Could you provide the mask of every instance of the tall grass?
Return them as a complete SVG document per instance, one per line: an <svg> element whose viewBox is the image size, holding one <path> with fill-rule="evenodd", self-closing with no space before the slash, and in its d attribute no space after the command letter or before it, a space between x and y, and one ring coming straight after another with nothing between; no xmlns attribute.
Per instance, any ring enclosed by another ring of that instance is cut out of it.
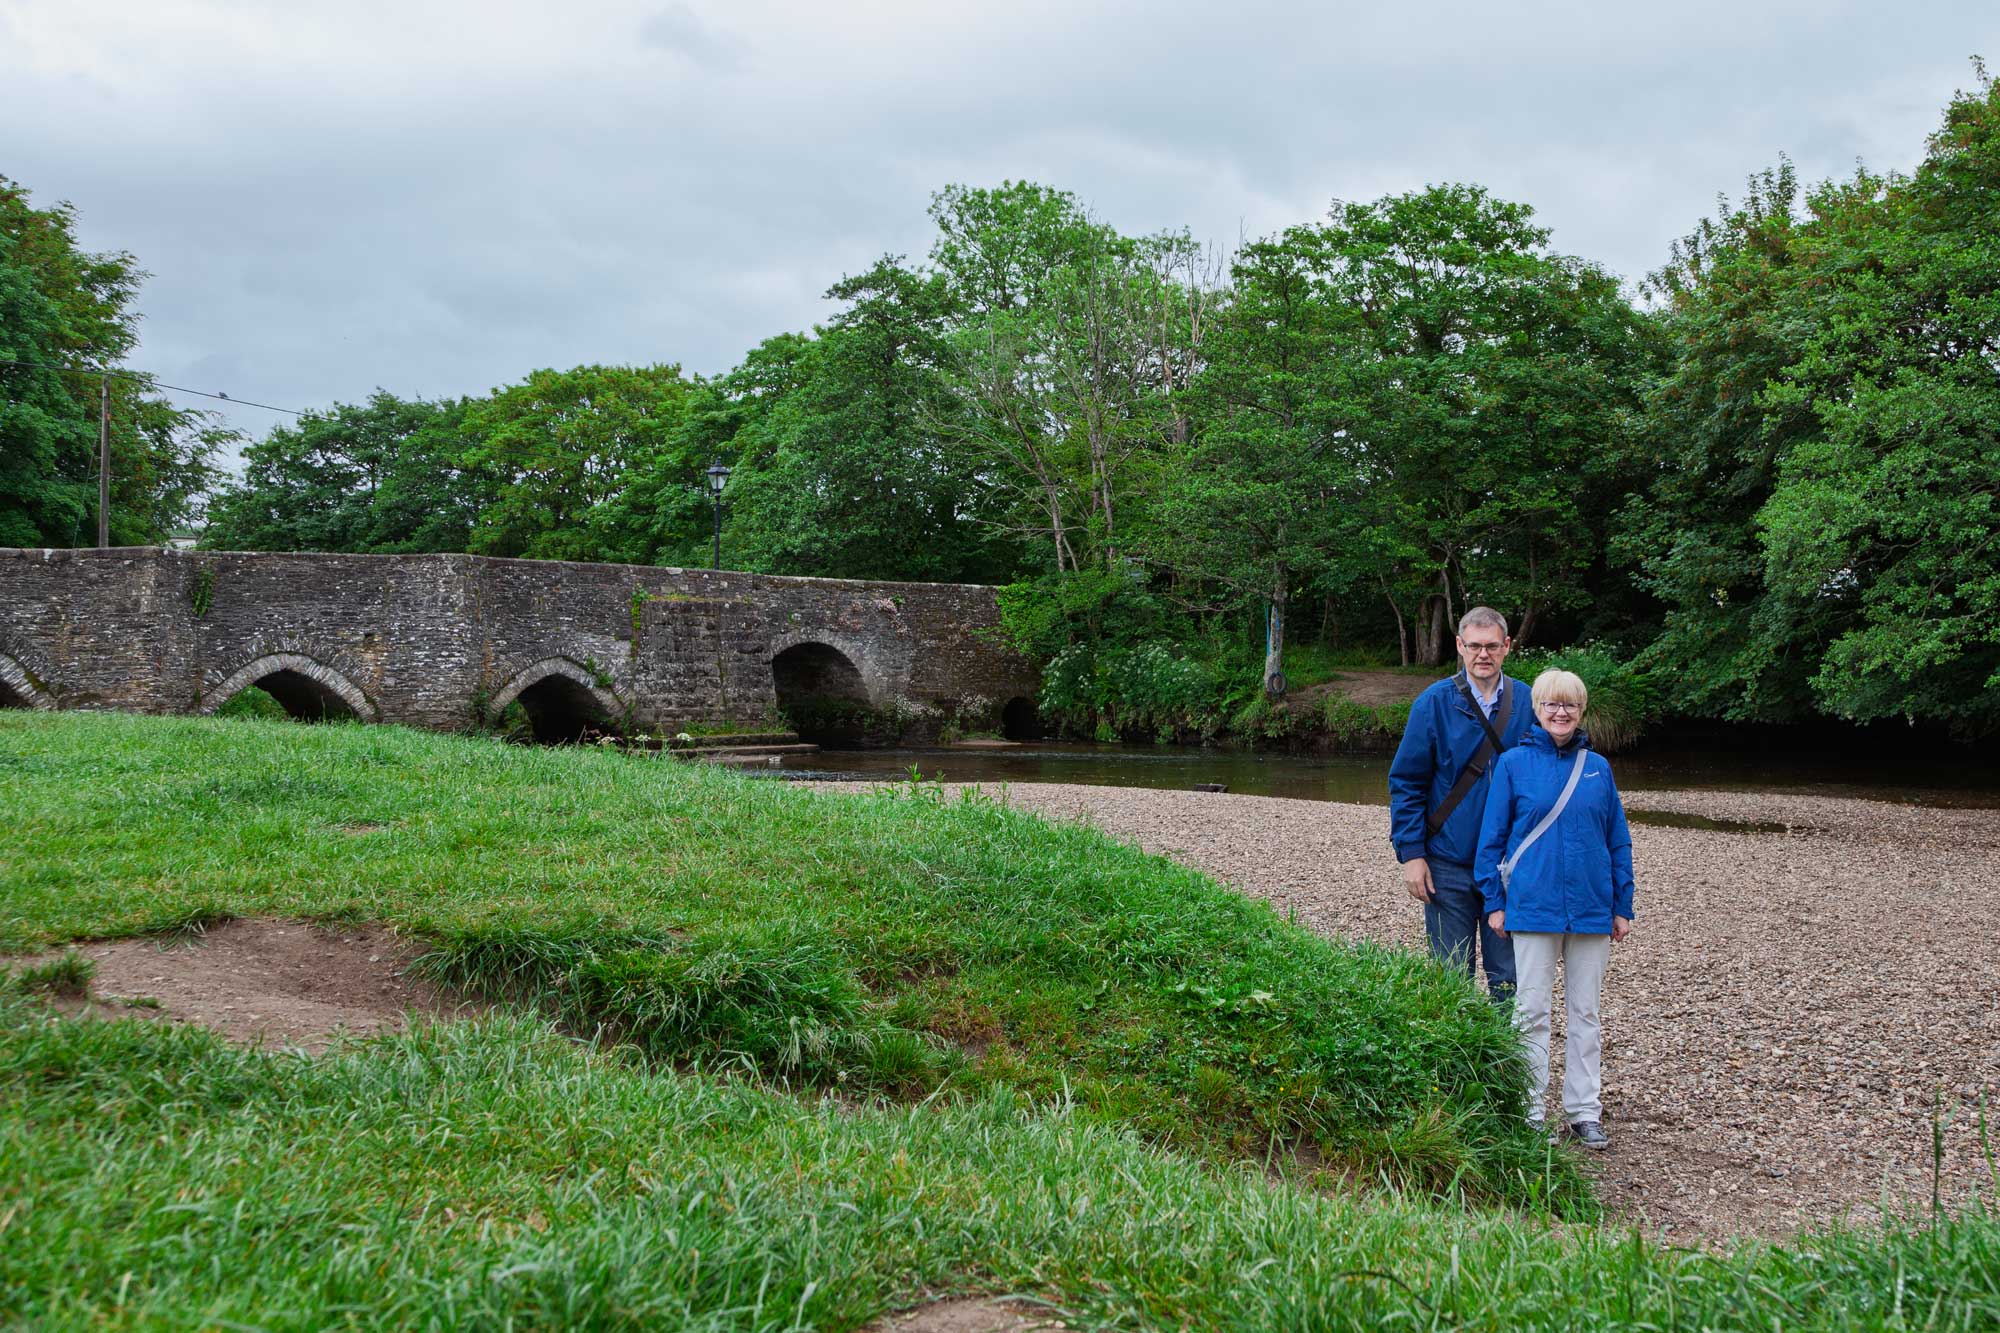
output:
<svg viewBox="0 0 2000 1333"><path fill-rule="evenodd" d="M869 1110L775 1094L742 1081L685 1075L572 1043L537 1022L506 1018L354 1043L319 1059L235 1050L194 1029L51 1020L21 998L0 997L0 1321L19 1327L500 1328L855 1329L885 1309L948 1293L1018 1293L1045 1303L1074 1327L1183 1329L1924 1329L1963 1333L2000 1325L2000 1223L1981 1207L1928 1227L1894 1224L1881 1233L1836 1232L1722 1254L1666 1250L1641 1239L1387 1197L1307 1192L1263 1173L1182 1159L1081 1117L1074 1108L999 1090L953 1105Z"/></svg>
<svg viewBox="0 0 2000 1333"><path fill-rule="evenodd" d="M785 1083L912 1098L982 1096L995 1089L1073 1100L1078 1116L1218 1160L1262 1162L1308 1146L1346 1175L1587 1217L1594 1205L1570 1156L1550 1159L1519 1117L1526 1077L1510 1026L1467 982L1413 953L1326 941L1195 872L1075 825L1053 825L986 800L944 801L933 788L864 796L797 789L698 766L669 765L591 750L533 750L395 729L68 714L0 718L0 866L0 947L37 947L88 936L165 930L236 914L383 921L433 943L432 974L499 996L529 999L579 1033L628 1041L659 1061L744 1068Z"/></svg>

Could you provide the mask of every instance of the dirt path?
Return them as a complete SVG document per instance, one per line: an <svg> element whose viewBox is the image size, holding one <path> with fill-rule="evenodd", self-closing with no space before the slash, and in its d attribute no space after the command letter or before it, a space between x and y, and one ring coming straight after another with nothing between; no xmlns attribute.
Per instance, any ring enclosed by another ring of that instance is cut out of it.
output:
<svg viewBox="0 0 2000 1333"><path fill-rule="evenodd" d="M1615 1143L1599 1169L1603 1195L1622 1217L1676 1242L1715 1241L1739 1234L1778 1236L1849 1213L1861 1221L1877 1215L1883 1199L1929 1203L1933 1103L1941 1095L1948 1117L1942 1187L1948 1199L1995 1186L1978 1140L1981 1096L2000 1118L2000 954L1990 943L2000 911L2000 824L1990 812L1922 809L1855 800L1727 793L1645 793L1632 806L1795 826L1790 834L1751 834L1634 826L1639 931L1615 953L1604 994L1606 1123ZM1057 817L1084 817L1107 831L1206 870L1326 934L1422 947L1421 910L1403 892L1387 842L1386 808L1287 799L1080 786L1015 785L1006 792L1011 804Z"/></svg>
<svg viewBox="0 0 2000 1333"><path fill-rule="evenodd" d="M132 938L84 942L76 949L95 964L88 1002L69 1002L65 1007L86 1017L132 1017L209 1026L231 1040L320 1051L340 1032L356 1035L402 1030L410 1013L453 1016L483 1008L451 999L402 972L418 949L379 925L331 928L295 921L239 920L176 939Z"/></svg>

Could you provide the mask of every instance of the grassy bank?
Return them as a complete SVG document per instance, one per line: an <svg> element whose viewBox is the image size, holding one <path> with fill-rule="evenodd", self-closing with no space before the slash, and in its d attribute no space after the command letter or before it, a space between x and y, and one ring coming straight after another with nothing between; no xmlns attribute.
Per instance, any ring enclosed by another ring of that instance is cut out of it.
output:
<svg viewBox="0 0 2000 1333"><path fill-rule="evenodd" d="M0 718L1 948L24 949L81 937L152 932L231 915L388 922L433 944L422 966L441 981L531 1001L579 1032L605 1032L663 1060L709 1068L740 1066L787 1084L904 1100L1005 1091L1073 1102L1078 1116L1218 1160L1286 1161L1303 1147L1331 1173L1584 1216L1592 1205L1567 1157L1550 1158L1516 1116L1524 1075L1508 1025L1470 986L1412 954L1325 941L1196 873L1076 826L1053 826L982 799L945 803L934 790L846 796L589 750L534 750L389 728L71 714Z"/></svg>
<svg viewBox="0 0 2000 1333"><path fill-rule="evenodd" d="M1149 1148L1132 1136L997 1090L958 1104L864 1110L773 1093L741 1081L677 1073L570 1042L533 1020L502 1020L361 1043L321 1059L238 1051L199 1031L60 1021L14 997L0 1000L0 1319L39 1326L159 1324L249 1327L665 1327L699 1329L853 1329L884 1309L937 1292L1025 1292L1071 1314L1074 1326L1233 1329L1982 1329L2000 1320L2000 1226L1983 1213L1929 1228L1842 1234L1722 1256L1660 1250L1637 1239L1385 1197L1327 1196Z"/></svg>
<svg viewBox="0 0 2000 1333"><path fill-rule="evenodd" d="M434 941L433 969L539 1000L537 1012L346 1044L323 1058L235 1049L196 1029L56 1019L38 997L0 986L0 1322L28 1325L853 1327L932 1293L1027 1292L1091 1326L1220 1328L1988 1328L2000 1319L2000 1226L1989 1214L1704 1256L1548 1218L1589 1211L1569 1158L1519 1136L1499 1107L1519 1075L1494 1016L1469 988L1413 959L1318 941L1195 875L1089 833L927 793L849 798L591 751L545 752L387 729L111 717L0 716L0 936L9 948L178 926L233 913L385 920ZM1265 1151L1298 1140L1332 1151L1335 1170L1444 1189L1440 1195L1340 1187ZM629 1043L576 1041L577 1026L606 1026ZM36 979L40 991L83 983L57 966Z"/></svg>

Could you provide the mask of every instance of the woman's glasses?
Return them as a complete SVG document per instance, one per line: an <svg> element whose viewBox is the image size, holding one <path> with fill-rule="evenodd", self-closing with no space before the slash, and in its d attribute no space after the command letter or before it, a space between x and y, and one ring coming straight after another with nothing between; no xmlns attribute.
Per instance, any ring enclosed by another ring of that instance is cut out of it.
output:
<svg viewBox="0 0 2000 1333"><path fill-rule="evenodd" d="M1576 703L1567 701L1543 701L1539 706L1543 711L1551 713L1575 714L1580 712L1582 706Z"/></svg>

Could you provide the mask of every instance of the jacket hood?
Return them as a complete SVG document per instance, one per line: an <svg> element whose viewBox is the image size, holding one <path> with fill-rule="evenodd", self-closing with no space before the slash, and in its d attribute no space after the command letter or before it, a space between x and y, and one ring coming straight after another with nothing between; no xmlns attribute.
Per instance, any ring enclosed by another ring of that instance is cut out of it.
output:
<svg viewBox="0 0 2000 1333"><path fill-rule="evenodd" d="M1544 749L1560 755L1572 754L1577 747L1590 748L1590 740L1587 730L1579 727L1568 745L1559 748L1545 728L1538 723L1531 723L1519 744L1521 747Z"/></svg>

